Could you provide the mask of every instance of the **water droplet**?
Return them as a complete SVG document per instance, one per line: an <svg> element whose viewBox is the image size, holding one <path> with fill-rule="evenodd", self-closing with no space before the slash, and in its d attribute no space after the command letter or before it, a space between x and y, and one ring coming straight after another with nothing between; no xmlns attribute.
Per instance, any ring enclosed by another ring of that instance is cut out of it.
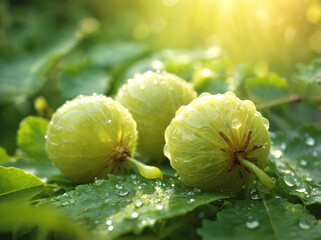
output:
<svg viewBox="0 0 321 240"><path fill-rule="evenodd" d="M300 161L301 166L306 166L307 165L307 161L303 160Z"/></svg>
<svg viewBox="0 0 321 240"><path fill-rule="evenodd" d="M116 189L120 189L119 190L123 188L123 184L117 184L115 185Z"/></svg>
<svg viewBox="0 0 321 240"><path fill-rule="evenodd" d="M315 144L315 140L311 137L308 137L305 142L308 146L313 146Z"/></svg>
<svg viewBox="0 0 321 240"><path fill-rule="evenodd" d="M147 223L144 219L141 223L142 225L146 225Z"/></svg>
<svg viewBox="0 0 321 240"><path fill-rule="evenodd" d="M295 189L297 192L302 193L306 192L306 189L304 188L298 188L300 189Z"/></svg>
<svg viewBox="0 0 321 240"><path fill-rule="evenodd" d="M253 200L258 200L263 198L264 197L264 193L260 191L254 187L252 189L251 187L250 194L250 198Z"/></svg>
<svg viewBox="0 0 321 240"><path fill-rule="evenodd" d="M285 150L286 148L286 143L282 142L280 146L281 150Z"/></svg>
<svg viewBox="0 0 321 240"><path fill-rule="evenodd" d="M204 92L200 94L199 97L199 98L203 97L207 97L211 96L211 94L207 92Z"/></svg>
<svg viewBox="0 0 321 240"><path fill-rule="evenodd" d="M263 123L266 129L267 130L268 130L270 125L268 120L267 119L263 117Z"/></svg>
<svg viewBox="0 0 321 240"><path fill-rule="evenodd" d="M140 215L136 212L134 212L130 214L130 218L134 219L138 217Z"/></svg>
<svg viewBox="0 0 321 240"><path fill-rule="evenodd" d="M246 223L246 227L249 229L254 229L258 227L259 227L260 224L259 223L257 220L252 220L254 221L247 221Z"/></svg>
<svg viewBox="0 0 321 240"><path fill-rule="evenodd" d="M309 182L313 181L314 180L310 177L306 177L305 180Z"/></svg>
<svg viewBox="0 0 321 240"><path fill-rule="evenodd" d="M134 179L138 178L137 177L135 174L131 174L131 178Z"/></svg>
<svg viewBox="0 0 321 240"><path fill-rule="evenodd" d="M233 120L232 121L232 126L235 130L236 129L240 128L242 124L240 120L239 119L235 119Z"/></svg>
<svg viewBox="0 0 321 240"><path fill-rule="evenodd" d="M188 200L188 203L195 203L196 202L195 199L192 198Z"/></svg>
<svg viewBox="0 0 321 240"><path fill-rule="evenodd" d="M112 223L112 221L111 220L107 220L106 223L107 225L111 225Z"/></svg>
<svg viewBox="0 0 321 240"><path fill-rule="evenodd" d="M285 175L283 181L284 179L285 184L290 187L294 186L295 184L295 182L292 176L288 175Z"/></svg>
<svg viewBox="0 0 321 240"><path fill-rule="evenodd" d="M201 189L196 187L192 190L196 193L200 193L201 191Z"/></svg>
<svg viewBox="0 0 321 240"><path fill-rule="evenodd" d="M299 224L299 227L302 229L306 230L311 228L311 227L305 220L301 220Z"/></svg>
<svg viewBox="0 0 321 240"><path fill-rule="evenodd" d="M109 232L110 231L112 231L114 227L111 225L108 227Z"/></svg>
<svg viewBox="0 0 321 240"><path fill-rule="evenodd" d="M163 208L163 206L161 205L157 205L156 208L158 210L162 210Z"/></svg>
<svg viewBox="0 0 321 240"><path fill-rule="evenodd" d="M143 205L142 201L139 201L135 203L136 208L137 207L141 207Z"/></svg>
<svg viewBox="0 0 321 240"><path fill-rule="evenodd" d="M110 120L109 118L108 123L111 123L111 119Z"/></svg>
<svg viewBox="0 0 321 240"><path fill-rule="evenodd" d="M153 82L156 86L158 84L158 80L156 79L154 79Z"/></svg>
<svg viewBox="0 0 321 240"><path fill-rule="evenodd" d="M61 203L61 206L66 206L70 204L70 202L69 201L65 201Z"/></svg>
<svg viewBox="0 0 321 240"><path fill-rule="evenodd" d="M99 186L103 184L104 182L104 180L100 179L96 180L95 180L94 184L96 185L94 186Z"/></svg>
<svg viewBox="0 0 321 240"><path fill-rule="evenodd" d="M118 194L118 196L123 197L127 196L129 193L128 191L119 191Z"/></svg>
<svg viewBox="0 0 321 240"><path fill-rule="evenodd" d="M228 90L225 94L225 95L234 96L235 97L236 96L233 92L229 91Z"/></svg>
<svg viewBox="0 0 321 240"><path fill-rule="evenodd" d="M283 153L279 150L275 150L274 155L276 158L280 158L282 154Z"/></svg>
<svg viewBox="0 0 321 240"><path fill-rule="evenodd" d="M49 136L45 135L45 139L49 138L47 137Z"/></svg>

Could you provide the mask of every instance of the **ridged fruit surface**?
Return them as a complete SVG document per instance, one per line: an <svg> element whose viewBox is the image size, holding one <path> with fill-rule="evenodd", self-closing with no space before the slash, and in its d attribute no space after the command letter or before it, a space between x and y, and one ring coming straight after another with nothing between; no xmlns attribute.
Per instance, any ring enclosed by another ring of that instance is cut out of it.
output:
<svg viewBox="0 0 321 240"><path fill-rule="evenodd" d="M119 174L131 165L126 159L127 156L133 156L136 148L137 136L136 124L130 113L120 104L110 98L100 95L94 95L92 96L80 96L73 100L66 103L55 112L51 120L47 131L46 142L47 151L54 164L60 169L63 174L77 182L82 183L92 182L95 177L102 178L107 178L107 173Z"/></svg>
<svg viewBox="0 0 321 240"><path fill-rule="evenodd" d="M240 163L241 159L251 162L261 169L266 166L271 143L268 130L269 124L267 119L263 118L261 114L257 111L253 102L247 100L242 101L231 92L223 94L211 95L206 93L194 100L188 105L179 109L167 129L165 133L166 144L164 148L165 155L169 158L171 166L178 172L181 180L185 185L206 190L216 191L237 192L241 190L244 185L246 187L252 184L256 176L252 171Z"/></svg>
<svg viewBox="0 0 321 240"><path fill-rule="evenodd" d="M163 152L163 148L165 143L164 134L166 128L174 116L177 109L181 106L190 103L197 95L190 84L175 75L164 72L155 72L149 71L141 75L136 75L134 79L130 79L118 92L116 99L124 106L128 109L137 123L137 127L139 136L137 150L138 152L147 157L158 160L165 159Z"/></svg>

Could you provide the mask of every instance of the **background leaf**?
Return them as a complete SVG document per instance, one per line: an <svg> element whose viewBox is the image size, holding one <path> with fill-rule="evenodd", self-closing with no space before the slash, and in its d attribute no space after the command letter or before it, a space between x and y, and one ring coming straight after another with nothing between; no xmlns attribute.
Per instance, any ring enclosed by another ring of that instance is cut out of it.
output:
<svg viewBox="0 0 321 240"><path fill-rule="evenodd" d="M43 182L37 177L30 174L27 174L23 171L19 169L13 168L6 168L0 166L0 201L7 200L17 200L30 199L41 192L43 190L44 186Z"/></svg>
<svg viewBox="0 0 321 240"><path fill-rule="evenodd" d="M17 133L17 143L18 147L22 150L27 157L33 159L37 161L50 161L45 148L45 137L47 129L48 124L48 120L43 118L37 117L27 117L20 123L20 127Z"/></svg>
<svg viewBox="0 0 321 240"><path fill-rule="evenodd" d="M8 161L9 159L8 155L7 154L5 149L1 147L0 148L0 164Z"/></svg>

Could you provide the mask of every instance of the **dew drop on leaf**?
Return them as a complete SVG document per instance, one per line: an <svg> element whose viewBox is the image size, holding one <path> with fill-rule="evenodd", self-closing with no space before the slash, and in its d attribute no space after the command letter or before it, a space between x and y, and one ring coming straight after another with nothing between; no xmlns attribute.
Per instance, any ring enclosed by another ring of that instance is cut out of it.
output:
<svg viewBox="0 0 321 240"><path fill-rule="evenodd" d="M286 143L282 142L280 146L281 150L285 150L286 148Z"/></svg>
<svg viewBox="0 0 321 240"><path fill-rule="evenodd" d="M304 188L299 188L295 190L298 191L296 192L302 193L306 192L306 189Z"/></svg>
<svg viewBox="0 0 321 240"><path fill-rule="evenodd" d="M135 203L136 208L137 207L141 207L143 205L142 201L139 201Z"/></svg>
<svg viewBox="0 0 321 240"><path fill-rule="evenodd" d="M130 214L130 218L134 219L138 217L140 215L136 212L134 212Z"/></svg>
<svg viewBox="0 0 321 240"><path fill-rule="evenodd" d="M306 166L307 165L307 161L303 160L300 161L301 166Z"/></svg>
<svg viewBox="0 0 321 240"><path fill-rule="evenodd" d="M285 176L284 177L284 181L287 186L291 187L295 185L295 182L292 176L288 175L287 175Z"/></svg>
<svg viewBox="0 0 321 240"><path fill-rule="evenodd" d="M192 198L188 200L188 203L195 203L195 199Z"/></svg>
<svg viewBox="0 0 321 240"><path fill-rule="evenodd" d="M305 145L312 146L315 144L315 140L311 137L308 137L305 142L307 144Z"/></svg>
<svg viewBox="0 0 321 240"><path fill-rule="evenodd" d="M301 220L299 224L299 227L302 229L306 230L311 228L311 227L305 220Z"/></svg>
<svg viewBox="0 0 321 240"><path fill-rule="evenodd" d="M115 185L116 189L122 190L121 189L123 188L123 184L117 184Z"/></svg>
<svg viewBox="0 0 321 240"><path fill-rule="evenodd" d="M61 206L66 206L70 204L70 202L69 201L65 201L61 203Z"/></svg>
<svg viewBox="0 0 321 240"><path fill-rule="evenodd" d="M258 227L259 227L260 224L259 223L257 220L252 220L254 221L247 221L246 223L246 227L249 229L254 229Z"/></svg>
<svg viewBox="0 0 321 240"><path fill-rule="evenodd" d="M106 223L107 225L111 225L112 223L112 221L111 220L107 220Z"/></svg>
<svg viewBox="0 0 321 240"><path fill-rule="evenodd" d="M258 200L263 198L264 195L265 194L254 187L252 189L251 187L250 194L250 198L253 200Z"/></svg>
<svg viewBox="0 0 321 240"><path fill-rule="evenodd" d="M157 205L156 208L158 210L162 210L163 208L163 206L161 205Z"/></svg>
<svg viewBox="0 0 321 240"><path fill-rule="evenodd" d="M118 196L123 197L127 196L129 193L128 191L119 191Z"/></svg>
<svg viewBox="0 0 321 240"><path fill-rule="evenodd" d="M109 232L110 231L112 231L114 227L111 225L108 227Z"/></svg>

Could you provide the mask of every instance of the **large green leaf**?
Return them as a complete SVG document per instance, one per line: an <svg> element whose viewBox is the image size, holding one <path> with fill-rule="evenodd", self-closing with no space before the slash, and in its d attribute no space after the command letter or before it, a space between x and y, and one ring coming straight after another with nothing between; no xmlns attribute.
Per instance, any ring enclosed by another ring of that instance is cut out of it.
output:
<svg viewBox="0 0 321 240"><path fill-rule="evenodd" d="M43 118L30 116L24 119L20 124L19 129L17 133L17 143L18 147L22 150L27 157L33 159L37 161L50 161L45 148L45 137L47 129L48 124L48 120Z"/></svg>
<svg viewBox="0 0 321 240"><path fill-rule="evenodd" d="M287 196L298 196L306 205L317 204L321 204L321 164L320 160L321 152L321 130L313 127L304 127L300 129L287 134L281 133L273 134L271 135L273 143L270 156L270 168L276 175L278 179L277 184L280 191Z"/></svg>
<svg viewBox="0 0 321 240"><path fill-rule="evenodd" d="M15 200L30 199L41 192L43 190L44 186L43 182L35 176L26 173L22 170L15 168L6 168L0 166L0 201L7 200Z"/></svg>
<svg viewBox="0 0 321 240"><path fill-rule="evenodd" d="M221 199L229 197L228 195L221 193L204 193L197 189L191 189L186 187L176 178L165 178L162 180L148 180L136 175L132 174L133 175L120 177L110 175L109 180L98 180L93 184L77 186L75 190L53 199L48 204L56 206L63 212L73 219L84 223L89 227L108 236L113 237L119 236L129 232L140 233L146 227L154 225L157 221L185 214L202 205Z"/></svg>
<svg viewBox="0 0 321 240"><path fill-rule="evenodd" d="M36 54L32 54L28 57L23 58L0 64L0 103L5 102L19 101L38 92L46 80L46 75L50 69L60 58L68 53L76 46L80 39L72 35L72 37L67 38L60 41L51 48Z"/></svg>
<svg viewBox="0 0 321 240"><path fill-rule="evenodd" d="M202 236L204 240L214 239L227 240L249 240L254 239L269 240L273 239L282 240L305 240L314 240L321 239L321 222L317 220L305 210L302 206L289 203L282 199L278 198L267 201L239 201L229 205L221 212L217 216L217 220L215 221L204 220L202 228L197 231Z"/></svg>
<svg viewBox="0 0 321 240"><path fill-rule="evenodd" d="M76 97L81 94L84 95L92 95L93 93L102 94L107 93L110 87L110 77L102 70L98 68L82 67L76 67L68 66L64 68L64 69L60 77L59 82L63 95L68 99L72 99Z"/></svg>
<svg viewBox="0 0 321 240"><path fill-rule="evenodd" d="M60 214L52 209L42 208L36 207L32 207L22 203L13 201L14 202L4 202L0 203L0 210L1 214L0 223L0 233L8 233L13 232L14 237L21 228L25 227L24 233L29 232L32 227L38 227L41 229L38 233L38 239L48 239L47 236L50 232L55 231L55 235L60 239L58 234L62 234L65 238L62 239L81 239L85 240L90 239L89 233L85 231L84 228L72 222L65 217Z"/></svg>

